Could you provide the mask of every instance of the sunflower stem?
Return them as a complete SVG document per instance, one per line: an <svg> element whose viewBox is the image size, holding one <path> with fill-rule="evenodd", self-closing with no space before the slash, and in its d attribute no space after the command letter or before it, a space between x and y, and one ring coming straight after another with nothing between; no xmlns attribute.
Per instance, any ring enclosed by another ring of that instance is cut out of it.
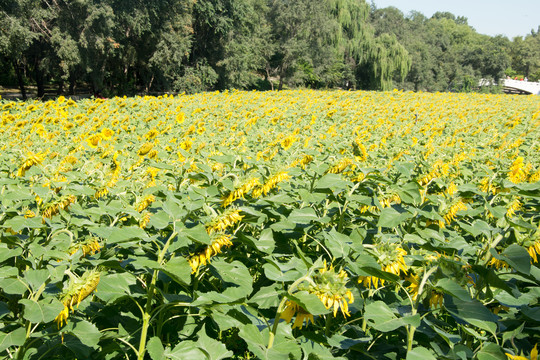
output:
<svg viewBox="0 0 540 360"><path fill-rule="evenodd" d="M267 348L269 349L272 348L275 336L281 316L281 312L283 311L283 307L287 298L285 295L278 306L275 317L273 326L269 334L269 340Z"/></svg>
<svg viewBox="0 0 540 360"><path fill-rule="evenodd" d="M152 276L150 283L147 289L147 300L146 305L144 311L142 315L143 321L139 346L139 349L137 355L139 360L144 360L144 357L146 349L146 340L151 317L152 302L159 270L154 270ZM178 234L175 230L168 239L158 256L158 264L161 266L167 250L170 244L172 239Z"/></svg>
<svg viewBox="0 0 540 360"><path fill-rule="evenodd" d="M269 335L269 340L267 348L270 349L273 345L274 340L277 329L283 308L286 300L287 300L287 296L284 296L278 306L272 329ZM312 281L310 277L312 270L309 270L308 274L296 280L289 288L288 293L291 294L301 282L308 280L308 281Z"/></svg>

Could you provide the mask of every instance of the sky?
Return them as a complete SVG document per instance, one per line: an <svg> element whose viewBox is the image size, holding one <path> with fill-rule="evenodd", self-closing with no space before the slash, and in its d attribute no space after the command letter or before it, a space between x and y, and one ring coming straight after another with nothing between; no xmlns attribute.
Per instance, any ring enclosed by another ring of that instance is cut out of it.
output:
<svg viewBox="0 0 540 360"><path fill-rule="evenodd" d="M413 10L419 11L429 18L437 11L447 11L452 13L457 16L465 16L468 20L468 24L474 28L479 33L493 36L500 34L504 35L511 39L516 36L524 36L530 33L532 29L537 30L540 25L540 0L453 0L449 1L427 0L373 0L373 3L379 8L384 8L390 6L396 7L406 15ZM366 0L369 4L371 0Z"/></svg>

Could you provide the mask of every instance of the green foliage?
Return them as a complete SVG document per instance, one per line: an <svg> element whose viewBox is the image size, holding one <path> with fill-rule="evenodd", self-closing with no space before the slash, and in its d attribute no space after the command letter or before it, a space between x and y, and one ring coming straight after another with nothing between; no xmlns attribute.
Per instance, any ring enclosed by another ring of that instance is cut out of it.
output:
<svg viewBox="0 0 540 360"><path fill-rule="evenodd" d="M539 98L522 96L307 90L260 93L229 91L191 95L100 99L19 102L0 100L0 289L0 357L20 359L228 359L355 359L367 357L375 359L505 359L505 354L530 356L539 340L540 242ZM307 63L303 72L314 73Z"/></svg>

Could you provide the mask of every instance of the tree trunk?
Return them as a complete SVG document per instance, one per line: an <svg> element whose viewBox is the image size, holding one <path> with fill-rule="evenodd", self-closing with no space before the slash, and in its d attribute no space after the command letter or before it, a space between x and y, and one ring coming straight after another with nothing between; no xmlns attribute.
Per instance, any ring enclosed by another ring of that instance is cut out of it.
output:
<svg viewBox="0 0 540 360"><path fill-rule="evenodd" d="M23 77L18 61L13 60L13 66L15 70L18 82L22 97L23 100L27 100L27 96Z"/></svg>
<svg viewBox="0 0 540 360"><path fill-rule="evenodd" d="M69 81L68 94L71 95L75 95L75 89L76 83L75 76L71 75L70 74Z"/></svg>
<svg viewBox="0 0 540 360"><path fill-rule="evenodd" d="M62 78L59 82L58 87L56 94L59 95L61 95L63 93L64 85L64 81Z"/></svg>

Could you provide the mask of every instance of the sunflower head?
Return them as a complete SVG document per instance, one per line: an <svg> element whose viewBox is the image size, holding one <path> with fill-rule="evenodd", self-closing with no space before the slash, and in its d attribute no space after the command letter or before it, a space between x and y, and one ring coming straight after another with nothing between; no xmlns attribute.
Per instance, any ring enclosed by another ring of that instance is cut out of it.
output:
<svg viewBox="0 0 540 360"><path fill-rule="evenodd" d="M325 260L323 267L318 270L312 277L313 281L308 290L311 293L317 295L326 308L332 310L335 317L340 308L344 316L349 316L348 304L354 302L354 297L350 289L346 286L348 282L348 274L342 269L337 270L332 265L328 265Z"/></svg>

